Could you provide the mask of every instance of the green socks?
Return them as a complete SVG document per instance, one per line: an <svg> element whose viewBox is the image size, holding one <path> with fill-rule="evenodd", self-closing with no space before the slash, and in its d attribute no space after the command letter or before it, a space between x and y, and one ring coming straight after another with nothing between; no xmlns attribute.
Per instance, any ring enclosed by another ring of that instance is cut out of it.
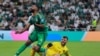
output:
<svg viewBox="0 0 100 56"><path fill-rule="evenodd" d="M21 47L20 47L16 54L17 55L18 55L24 51L27 47L25 44Z"/></svg>
<svg viewBox="0 0 100 56"><path fill-rule="evenodd" d="M40 48L40 52L45 52L45 48Z"/></svg>

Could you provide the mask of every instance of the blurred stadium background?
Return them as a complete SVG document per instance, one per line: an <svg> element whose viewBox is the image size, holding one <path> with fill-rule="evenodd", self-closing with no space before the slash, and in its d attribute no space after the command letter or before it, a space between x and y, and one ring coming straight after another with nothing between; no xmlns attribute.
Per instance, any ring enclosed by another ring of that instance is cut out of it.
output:
<svg viewBox="0 0 100 56"><path fill-rule="evenodd" d="M16 29L20 30L21 29L26 25L28 18L31 14L29 11L31 7L32 3L37 3L40 8L41 8L40 12L45 14L46 18L48 23L49 31L68 31L66 30L71 31L80 31L91 30L95 30L97 25L98 25L99 19L100 15L99 17L100 11L100 1L98 0L0 0L0 29L3 30L14 30ZM100 25L98 29L97 27L97 31L100 27Z"/></svg>
<svg viewBox="0 0 100 56"><path fill-rule="evenodd" d="M9 40L9 41L6 39L11 38L11 37L7 35L9 33L7 32L6 34L6 31L10 31L19 30L23 29L27 23L28 19L31 14L29 11L31 7L32 3L37 3L40 8L41 8L40 13L43 13L46 17L47 22L49 30L51 33L55 31L64 32L85 32L84 35L79 37L80 38L85 38L85 34L87 34L86 39L89 39L85 41L84 41L80 39L76 41L73 41L73 39L77 39L78 38L77 35L79 34L77 34L72 37L71 34L64 33L64 35L68 35L69 39L70 39L68 45L67 45L70 51L73 56L100 56L100 38L100 31L99 33L100 27L100 0L0 0L0 56L13 56L18 48L23 44L23 41L19 41ZM31 47L28 48L28 49L23 52L21 56L28 56L30 55L30 51ZM2 33L9 37L6 37L4 36L6 40L2 40ZM89 33L89 34L87 33L88 31ZM51 38L53 39L52 36ZM92 30L92 34L91 32ZM46 43L48 43L47 41ZM5 31L5 34L4 32Z"/></svg>

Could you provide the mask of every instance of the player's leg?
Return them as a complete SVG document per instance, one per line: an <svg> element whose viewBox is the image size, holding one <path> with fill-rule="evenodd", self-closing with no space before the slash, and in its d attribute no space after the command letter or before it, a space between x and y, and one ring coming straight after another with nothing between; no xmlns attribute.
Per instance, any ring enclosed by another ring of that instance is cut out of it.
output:
<svg viewBox="0 0 100 56"><path fill-rule="evenodd" d="M45 53L46 49L44 48L40 48L39 55L42 56L46 56Z"/></svg>
<svg viewBox="0 0 100 56"><path fill-rule="evenodd" d="M43 48L41 48L41 51L37 52L40 56L45 56L45 51L44 53L45 49ZM35 56L36 51L34 49L37 47L35 46L34 46L31 51L31 56Z"/></svg>
<svg viewBox="0 0 100 56"><path fill-rule="evenodd" d="M36 51L34 50L35 48L35 46L33 46L31 52L31 56L35 56ZM37 31L34 30L35 34L33 36L36 38L30 38L33 39L34 42L34 40L37 41Z"/></svg>
<svg viewBox="0 0 100 56"><path fill-rule="evenodd" d="M37 36L38 37L38 43L37 46L35 46L33 50L37 51L37 52L41 52L43 54L45 53L45 48L41 48L42 45L42 46L46 39L47 33L38 33ZM34 55L34 54L31 54ZM34 52L33 53L34 53Z"/></svg>
<svg viewBox="0 0 100 56"><path fill-rule="evenodd" d="M33 42L31 40L27 40L25 44L20 47L16 53L16 56L20 55L20 53L21 53Z"/></svg>
<svg viewBox="0 0 100 56"><path fill-rule="evenodd" d="M39 56L45 56L44 52L38 52Z"/></svg>
<svg viewBox="0 0 100 56"><path fill-rule="evenodd" d="M34 46L31 51L31 56L35 56L36 51L34 50Z"/></svg>
<svg viewBox="0 0 100 56"><path fill-rule="evenodd" d="M29 28L29 32L28 30L29 36L34 30L34 25L31 25ZM35 55L35 51L33 50L31 50L31 56L34 56Z"/></svg>
<svg viewBox="0 0 100 56"><path fill-rule="evenodd" d="M35 56L36 51L33 49L36 47L33 47L31 51L31 56ZM45 54L42 50L42 52L36 52L40 55L38 56L45 56ZM43 47L42 49L44 49Z"/></svg>
<svg viewBox="0 0 100 56"><path fill-rule="evenodd" d="M36 51L32 49L31 52L31 56L35 56ZM40 55L38 56L43 56L46 55L42 52L36 52Z"/></svg>
<svg viewBox="0 0 100 56"><path fill-rule="evenodd" d="M39 56L43 56L43 53L42 52L38 52Z"/></svg>
<svg viewBox="0 0 100 56"><path fill-rule="evenodd" d="M44 43L46 39L47 33L43 32L40 32L37 34L38 38L37 46L39 47L37 51L44 52L44 49L40 47L44 44Z"/></svg>
<svg viewBox="0 0 100 56"><path fill-rule="evenodd" d="M45 56L45 48L41 48L44 43L46 39L47 33L43 32L42 33L38 33L37 37L38 35L38 41L37 46L39 46L39 52L42 52L40 54L41 56Z"/></svg>
<svg viewBox="0 0 100 56"><path fill-rule="evenodd" d="M26 40L26 43L22 46L20 47L16 53L16 56L20 55L20 53L22 53L26 48L27 47L33 42L36 40L36 32L34 31L33 33L32 31L32 35L31 33L27 42Z"/></svg>

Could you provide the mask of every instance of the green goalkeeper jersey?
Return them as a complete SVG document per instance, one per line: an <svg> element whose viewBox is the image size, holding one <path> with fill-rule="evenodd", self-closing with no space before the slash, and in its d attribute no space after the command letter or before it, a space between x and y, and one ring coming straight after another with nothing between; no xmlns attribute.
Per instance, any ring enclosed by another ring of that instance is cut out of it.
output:
<svg viewBox="0 0 100 56"><path fill-rule="evenodd" d="M47 31L47 26L45 16L43 14L37 13L34 17L33 15L29 22L32 26L33 23L35 26L35 30L38 31ZM44 28L39 27L34 24L40 24L44 25Z"/></svg>

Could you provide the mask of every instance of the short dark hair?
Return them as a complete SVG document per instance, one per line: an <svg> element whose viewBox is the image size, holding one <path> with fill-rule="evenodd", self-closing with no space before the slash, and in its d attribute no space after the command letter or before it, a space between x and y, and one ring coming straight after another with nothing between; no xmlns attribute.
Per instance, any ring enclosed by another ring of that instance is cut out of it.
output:
<svg viewBox="0 0 100 56"><path fill-rule="evenodd" d="M64 39L65 37L68 41L68 37L67 36L63 36Z"/></svg>
<svg viewBox="0 0 100 56"><path fill-rule="evenodd" d="M48 43L47 48L48 46L48 48L53 46L53 44L52 43Z"/></svg>
<svg viewBox="0 0 100 56"><path fill-rule="evenodd" d="M36 3L32 3L32 5L34 5L39 9L40 9L39 5Z"/></svg>

